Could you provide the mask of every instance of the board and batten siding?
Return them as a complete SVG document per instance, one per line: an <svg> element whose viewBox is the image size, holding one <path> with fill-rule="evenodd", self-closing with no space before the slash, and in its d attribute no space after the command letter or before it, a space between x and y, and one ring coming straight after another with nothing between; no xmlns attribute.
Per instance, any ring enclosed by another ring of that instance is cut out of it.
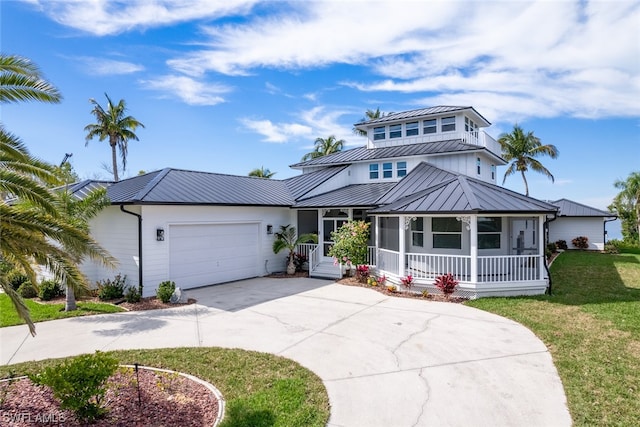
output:
<svg viewBox="0 0 640 427"><path fill-rule="evenodd" d="M554 242L561 240L565 240L569 249L575 249L570 241L579 236L586 236L589 241L589 250L604 250L604 218L600 217L560 217L549 223L549 241Z"/></svg>

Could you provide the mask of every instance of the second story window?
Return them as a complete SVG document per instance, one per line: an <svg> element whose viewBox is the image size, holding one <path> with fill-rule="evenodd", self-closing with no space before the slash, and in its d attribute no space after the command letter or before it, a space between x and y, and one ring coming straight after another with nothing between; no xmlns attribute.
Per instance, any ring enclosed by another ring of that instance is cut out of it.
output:
<svg viewBox="0 0 640 427"><path fill-rule="evenodd" d="M382 127L374 127L373 132L373 139L376 140L382 140L386 138L386 130L385 126L380 126Z"/></svg>
<svg viewBox="0 0 640 427"><path fill-rule="evenodd" d="M369 167L369 173L370 179L378 179L379 177L379 165L377 164L370 164Z"/></svg>
<svg viewBox="0 0 640 427"><path fill-rule="evenodd" d="M419 131L418 122L411 122L406 124L406 136L414 136L418 135Z"/></svg>
<svg viewBox="0 0 640 427"><path fill-rule="evenodd" d="M491 167L491 179L494 180L495 180L495 178L496 166L492 164Z"/></svg>
<svg viewBox="0 0 640 427"><path fill-rule="evenodd" d="M441 120L441 131L444 132L455 131L456 129L456 123L455 118L456 117L453 116L449 117L443 117Z"/></svg>
<svg viewBox="0 0 640 427"><path fill-rule="evenodd" d="M402 125L400 124L396 124L398 125L390 125L389 130L390 128L390 138L400 138L402 135Z"/></svg>
<svg viewBox="0 0 640 427"><path fill-rule="evenodd" d="M383 178L392 178L393 176L393 164L391 163L383 163L382 166L383 174Z"/></svg>
<svg viewBox="0 0 640 427"><path fill-rule="evenodd" d="M404 162L397 162L396 166L397 176L398 178L406 176L407 172L407 163L403 161Z"/></svg>
<svg viewBox="0 0 640 427"><path fill-rule="evenodd" d="M479 175L481 175L481 159L478 157L476 161L477 173Z"/></svg>
<svg viewBox="0 0 640 427"><path fill-rule="evenodd" d="M436 125L436 119L431 119L433 120L424 120L423 123L423 134L431 134L436 133L437 130Z"/></svg>

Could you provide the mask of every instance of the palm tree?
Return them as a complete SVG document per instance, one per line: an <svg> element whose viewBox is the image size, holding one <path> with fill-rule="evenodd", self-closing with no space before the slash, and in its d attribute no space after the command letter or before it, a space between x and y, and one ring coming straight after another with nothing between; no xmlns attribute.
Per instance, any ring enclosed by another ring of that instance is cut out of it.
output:
<svg viewBox="0 0 640 427"><path fill-rule="evenodd" d="M276 173L277 172L272 172L268 169L265 169L262 165L260 168L256 168L252 170L248 173L248 176L271 179L269 178L272 178Z"/></svg>
<svg viewBox="0 0 640 427"><path fill-rule="evenodd" d="M86 138L86 146L96 136L102 141L108 138L112 153L112 164L114 177L114 181L119 181L117 166L117 158L116 147L120 152L123 165L123 171L126 169L127 145L128 140L140 140L134 132L139 127L144 128L143 124L133 117L125 115L126 111L126 103L122 98L117 105L114 105L109 96L105 93L108 102L106 111L95 99L91 98L90 101L94 107L91 113L96 116L97 123L87 125L84 129L87 133Z"/></svg>
<svg viewBox="0 0 640 427"><path fill-rule="evenodd" d="M343 139L337 140L334 135L331 135L326 138L322 138L320 137L316 138L314 145L314 151L308 153L303 156L302 159L303 162L309 160L317 158L338 152L342 150L344 146L345 142Z"/></svg>
<svg viewBox="0 0 640 427"><path fill-rule="evenodd" d="M0 54L0 102L5 103L34 100L43 102L58 103L62 98L60 92L50 83L42 78L41 73L37 66L27 58L15 55Z"/></svg>
<svg viewBox="0 0 640 427"><path fill-rule="evenodd" d="M498 142L502 149L502 156L506 161L511 162L506 171L503 180L503 185L509 175L513 175L517 171L521 173L525 186L525 194L529 197L529 192L528 183L524 174L530 169L544 174L554 182L554 178L550 171L539 162L535 157L546 155L553 159L557 158L559 151L555 146L550 144L542 145L541 141L531 132L525 133L521 127L515 124L512 133L504 133L499 137Z"/></svg>
<svg viewBox="0 0 640 427"><path fill-rule="evenodd" d="M360 121L360 122L364 122L366 121L381 118L382 114L379 107L375 110L376 111L369 109L365 112L365 117L363 117ZM352 127L354 128L352 130L354 134L361 136L367 136L367 132L363 130Z"/></svg>
<svg viewBox="0 0 640 427"><path fill-rule="evenodd" d="M276 240L273 243L273 250L276 254L280 252L284 249L289 249L287 268L287 274L294 274L295 272L294 255L296 247L301 243L305 243L310 241L317 244L318 240L318 235L310 233L297 236L296 228L289 225L284 226L280 226L280 232L275 233Z"/></svg>
<svg viewBox="0 0 640 427"><path fill-rule="evenodd" d="M633 172L624 180L617 180L614 184L615 188L620 189L620 193L615 197L613 205L616 209L621 217L623 222L627 222L626 227L623 224L623 235L626 229L636 228L637 233L628 233L631 240L636 240L640 234L640 172Z"/></svg>

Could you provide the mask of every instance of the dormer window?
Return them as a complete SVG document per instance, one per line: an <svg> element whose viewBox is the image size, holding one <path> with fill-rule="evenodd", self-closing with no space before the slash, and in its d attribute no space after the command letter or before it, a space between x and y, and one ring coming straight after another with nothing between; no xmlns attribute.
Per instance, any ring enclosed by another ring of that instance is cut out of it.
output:
<svg viewBox="0 0 640 427"><path fill-rule="evenodd" d="M391 163L384 163L382 164L383 174L383 178L392 178L393 176L393 164Z"/></svg>
<svg viewBox="0 0 640 427"><path fill-rule="evenodd" d="M379 165L377 164L370 164L369 167L369 175L370 179L378 179L379 177Z"/></svg>
<svg viewBox="0 0 640 427"><path fill-rule="evenodd" d="M456 129L456 125L455 118L456 117L453 116L449 117L443 117L441 120L441 131L444 132L448 132L457 130Z"/></svg>
<svg viewBox="0 0 640 427"><path fill-rule="evenodd" d="M390 138L400 138L402 135L402 125L400 124L396 124L398 125L392 125L389 127L390 131Z"/></svg>
<svg viewBox="0 0 640 427"><path fill-rule="evenodd" d="M423 134L432 134L437 132L436 123L436 119L433 119L429 120L424 120L423 123Z"/></svg>
<svg viewBox="0 0 640 427"><path fill-rule="evenodd" d="M398 179L407 175L407 162L403 161L401 162L397 162L396 165L396 172Z"/></svg>
<svg viewBox="0 0 640 427"><path fill-rule="evenodd" d="M373 132L373 139L376 140L382 140L386 138L386 130L385 126L380 126L382 127L374 127Z"/></svg>
<svg viewBox="0 0 640 427"><path fill-rule="evenodd" d="M419 134L419 131L418 122L411 122L406 124L406 136L415 136Z"/></svg>

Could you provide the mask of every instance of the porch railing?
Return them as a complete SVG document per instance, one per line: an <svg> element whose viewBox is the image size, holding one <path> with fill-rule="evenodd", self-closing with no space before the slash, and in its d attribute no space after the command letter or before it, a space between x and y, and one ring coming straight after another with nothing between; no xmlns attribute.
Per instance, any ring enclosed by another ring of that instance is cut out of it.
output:
<svg viewBox="0 0 640 427"><path fill-rule="evenodd" d="M406 273L411 275L417 279L434 279L438 276L449 273L451 273L460 281L469 281L471 276L471 259L469 256L449 255L439 255L410 253L405 255L406 265Z"/></svg>
<svg viewBox="0 0 640 427"><path fill-rule="evenodd" d="M488 283L508 281L513 282L540 280L540 264L543 259L541 255L510 255L508 256L486 256L478 257L478 282Z"/></svg>
<svg viewBox="0 0 640 427"><path fill-rule="evenodd" d="M305 256L308 259L310 259L310 254L311 250L315 249L318 245L313 243L302 243L297 246L296 251L296 252L301 254Z"/></svg>
<svg viewBox="0 0 640 427"><path fill-rule="evenodd" d="M379 249L377 255L377 262L376 266L378 270L387 272L392 274L399 275L400 256L399 252L393 251L386 249Z"/></svg>
<svg viewBox="0 0 640 427"><path fill-rule="evenodd" d="M373 266L375 266L377 261L376 256L377 248L374 246L368 246L367 260L367 264Z"/></svg>
<svg viewBox="0 0 640 427"><path fill-rule="evenodd" d="M308 264L309 262L309 270L310 272L314 270L320 263L320 256L319 245L314 245L316 246L309 250Z"/></svg>

